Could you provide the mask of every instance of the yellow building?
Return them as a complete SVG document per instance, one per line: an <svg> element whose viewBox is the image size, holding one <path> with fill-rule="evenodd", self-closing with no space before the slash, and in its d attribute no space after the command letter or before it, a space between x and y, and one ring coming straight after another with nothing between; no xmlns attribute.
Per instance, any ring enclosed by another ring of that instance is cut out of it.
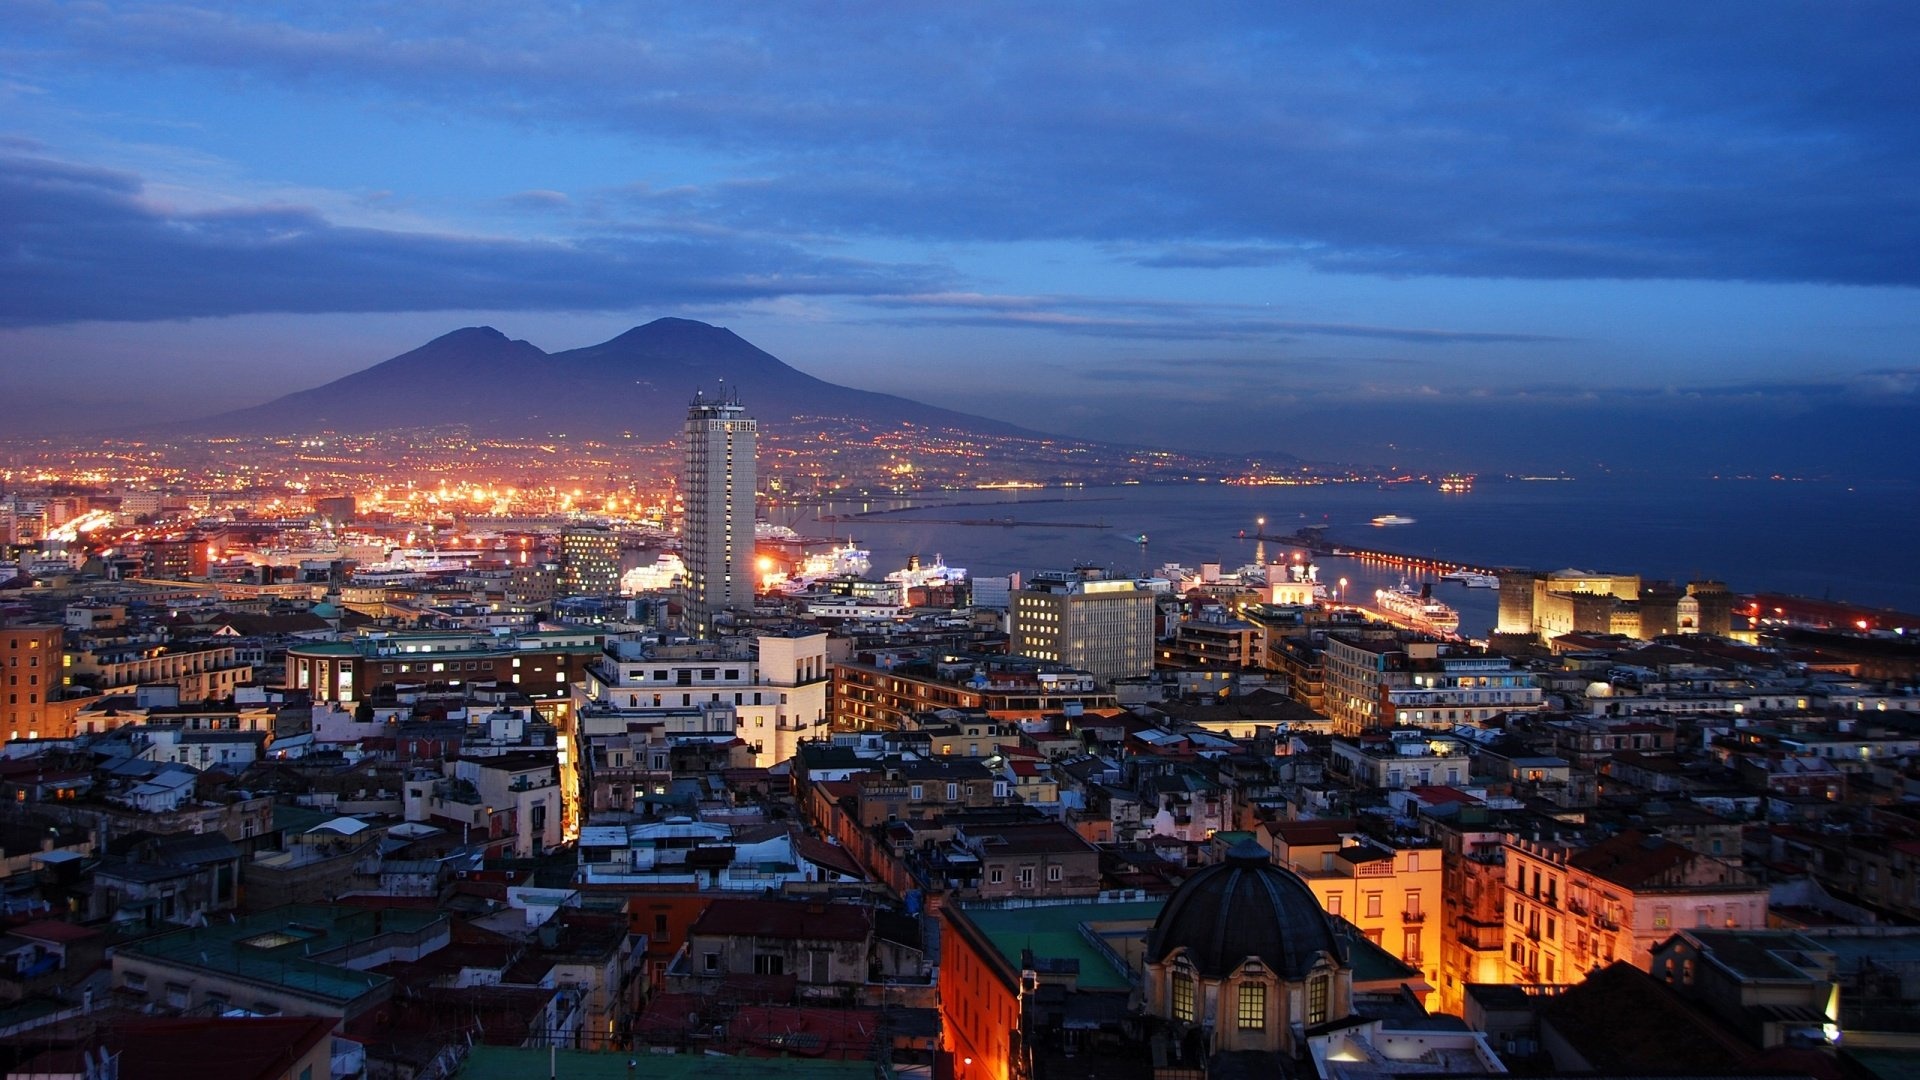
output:
<svg viewBox="0 0 1920 1080"><path fill-rule="evenodd" d="M1369 940L1423 973L1427 986L1414 988L1424 996L1441 985L1442 900L1444 883L1443 855L1439 846L1389 845L1358 833L1355 821L1298 821L1269 823L1260 828L1260 839L1277 861L1302 876L1329 915L1339 915L1359 928Z"/></svg>

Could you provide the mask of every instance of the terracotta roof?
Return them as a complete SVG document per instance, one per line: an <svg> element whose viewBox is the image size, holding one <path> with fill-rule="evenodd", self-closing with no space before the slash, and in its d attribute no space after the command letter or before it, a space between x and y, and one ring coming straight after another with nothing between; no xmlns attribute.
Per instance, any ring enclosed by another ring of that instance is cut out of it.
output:
<svg viewBox="0 0 1920 1080"><path fill-rule="evenodd" d="M1629 830L1569 857L1568 864L1625 887L1633 888L1652 882L1699 857L1683 845L1635 830Z"/></svg>
<svg viewBox="0 0 1920 1080"><path fill-rule="evenodd" d="M71 943L101 936L99 931L71 923L49 920L33 922L14 928L10 932L19 936L37 940L61 943Z"/></svg>
<svg viewBox="0 0 1920 1080"><path fill-rule="evenodd" d="M843 847L833 844L807 833L794 833L795 853L801 858L845 876L865 879L866 875L859 865Z"/></svg>
<svg viewBox="0 0 1920 1080"><path fill-rule="evenodd" d="M793 939L863 941L872 934L872 916L870 910L863 906L750 899L715 899L689 929L689 934Z"/></svg>

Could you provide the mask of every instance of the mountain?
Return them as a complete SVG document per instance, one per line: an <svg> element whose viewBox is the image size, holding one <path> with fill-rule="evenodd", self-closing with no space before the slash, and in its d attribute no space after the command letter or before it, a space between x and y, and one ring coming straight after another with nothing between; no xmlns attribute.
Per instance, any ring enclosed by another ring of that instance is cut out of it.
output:
<svg viewBox="0 0 1920 1080"><path fill-rule="evenodd" d="M192 430L204 434L302 433L321 430L364 432L459 423L500 435L566 434L577 437L612 438L628 433L650 442L676 438L695 391L736 393L749 412L765 426L782 429L808 417L843 417L891 426L902 421L993 434L1032 434L1007 424L898 397L833 384L798 371L726 329L687 319L661 318L597 345L551 354L490 327L470 327L454 331L409 352L318 387L289 394L268 403L195 422Z"/></svg>

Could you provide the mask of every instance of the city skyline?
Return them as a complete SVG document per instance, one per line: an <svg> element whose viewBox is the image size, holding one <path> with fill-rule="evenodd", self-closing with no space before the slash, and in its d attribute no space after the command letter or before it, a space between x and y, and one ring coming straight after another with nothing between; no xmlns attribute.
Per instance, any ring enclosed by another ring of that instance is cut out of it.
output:
<svg viewBox="0 0 1920 1080"><path fill-rule="evenodd" d="M1475 466L1694 456L1834 475L1888 468L1914 388L1911 88L1895 46L1912 15L1899 7L1464 9L1444 14L1390 5L1328 13L1225 12L1201 22L1156 9L1110 9L1097 22L1038 12L786 14L747 11L641 23L612 8L296 13L132 5L80 12L13 4L0 161L8 298L0 308L0 377L35 406L33 424L99 427L130 406L199 416L327 382L462 325L489 323L555 352L667 314L725 324L814 376L1069 435L1218 450L1279 450L1374 463L1402 452Z"/></svg>

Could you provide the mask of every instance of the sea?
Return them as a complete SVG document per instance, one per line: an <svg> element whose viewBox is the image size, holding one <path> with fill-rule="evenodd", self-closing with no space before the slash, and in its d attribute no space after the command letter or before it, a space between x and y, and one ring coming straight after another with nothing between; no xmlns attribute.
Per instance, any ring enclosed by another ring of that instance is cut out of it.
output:
<svg viewBox="0 0 1920 1080"><path fill-rule="evenodd" d="M915 555L986 576L1093 565L1127 576L1148 576L1165 564L1221 563L1228 572L1257 558L1286 559L1292 550L1253 539L1258 533L1287 534L1309 525L1324 526L1329 541L1480 565L1639 574L1646 580L1718 580L1740 593L1777 592L1920 612L1920 484L1766 479L1633 479L1604 476L1567 479L1479 478L1469 493L1445 493L1426 483L1355 483L1253 487L1198 483L943 492L770 508L768 518L810 536L848 538L872 553L874 575L903 567ZM1400 571L1336 555L1317 559L1320 580L1361 601L1404 580ZM1498 591L1433 580L1435 595L1460 611L1462 633L1482 635L1494 624ZM1375 517L1411 518L1407 524L1380 526ZM1009 519L1013 524L959 524Z"/></svg>

